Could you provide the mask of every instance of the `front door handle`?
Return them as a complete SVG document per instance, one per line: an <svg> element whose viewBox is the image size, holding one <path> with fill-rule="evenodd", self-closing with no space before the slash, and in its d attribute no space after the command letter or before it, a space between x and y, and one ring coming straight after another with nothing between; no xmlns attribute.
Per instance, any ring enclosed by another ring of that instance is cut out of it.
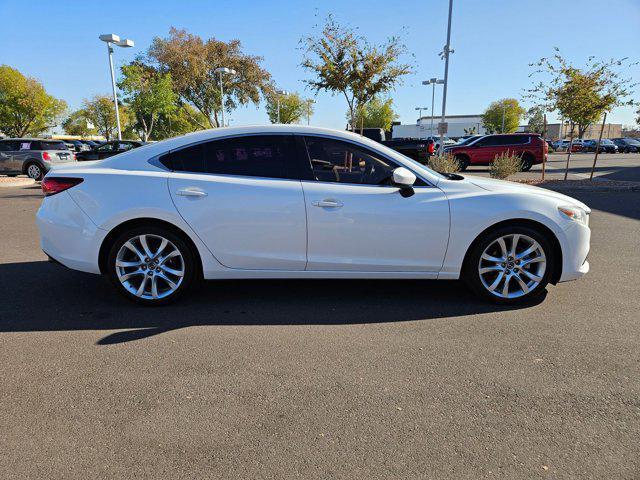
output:
<svg viewBox="0 0 640 480"><path fill-rule="evenodd" d="M313 202L313 205L317 207L332 208L339 208L343 206L343 203L337 200L329 199L325 199L325 200Z"/></svg>
<svg viewBox="0 0 640 480"><path fill-rule="evenodd" d="M193 188L184 188L186 189L181 189L176 192L176 194L180 196L195 197L206 197L208 194L204 191L199 189Z"/></svg>

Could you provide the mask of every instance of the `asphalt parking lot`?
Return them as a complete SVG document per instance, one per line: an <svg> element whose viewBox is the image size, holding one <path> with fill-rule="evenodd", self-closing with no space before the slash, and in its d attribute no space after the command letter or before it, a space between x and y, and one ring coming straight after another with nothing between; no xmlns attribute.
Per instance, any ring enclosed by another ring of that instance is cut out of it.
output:
<svg viewBox="0 0 640 480"><path fill-rule="evenodd" d="M628 181L640 182L640 154L604 154L600 153L597 160L594 178L601 180ZM589 178L595 154L591 153L572 153L570 159L568 180L580 180ZM546 165L546 178L553 179L560 179L564 178L567 154L560 152L556 153L550 153ZM520 173L514 178L541 178L542 164L533 166L530 172ZM488 176L488 168L483 166L473 166L468 169L468 173Z"/></svg>
<svg viewBox="0 0 640 480"><path fill-rule="evenodd" d="M458 282L400 281L256 281L210 282L176 306L147 309L126 302L100 277L78 273L47 262L39 248L34 215L42 198L38 188L0 188L0 473L0 478L308 478L453 478L640 478L640 284L640 192L572 193L593 208L591 271L583 280L549 287L547 298L536 304L509 309L477 302Z"/></svg>

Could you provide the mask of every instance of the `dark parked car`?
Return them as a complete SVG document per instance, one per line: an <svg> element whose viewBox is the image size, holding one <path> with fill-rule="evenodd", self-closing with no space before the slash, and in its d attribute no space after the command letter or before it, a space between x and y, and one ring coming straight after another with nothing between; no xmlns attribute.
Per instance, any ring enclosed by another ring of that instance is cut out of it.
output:
<svg viewBox="0 0 640 480"><path fill-rule="evenodd" d="M618 153L618 147L611 140L607 139L602 139L600 146L600 153ZM583 145L583 152L595 152L597 148L598 140L584 140Z"/></svg>
<svg viewBox="0 0 640 480"><path fill-rule="evenodd" d="M460 145L446 146L443 152L452 154L459 162L463 172L469 165L490 165L496 156L507 153L519 156L522 160L522 171L528 171L535 164L542 163L548 154L548 145L539 134L523 133L519 134L509 134L487 135L467 145Z"/></svg>
<svg viewBox="0 0 640 480"><path fill-rule="evenodd" d="M74 153L68 149L65 143L60 140L29 138L14 138L0 140L0 173L12 176L24 174L35 180L41 180L53 165L76 161Z"/></svg>
<svg viewBox="0 0 640 480"><path fill-rule="evenodd" d="M78 153L82 151L86 151L90 150L90 147L83 142L84 141L76 140L71 140L65 139L64 142L69 148L69 149L74 151Z"/></svg>
<svg viewBox="0 0 640 480"><path fill-rule="evenodd" d="M630 138L616 138L612 139L612 140L618 148L619 151L623 153L635 153L640 152L640 141L634 138Z"/></svg>
<svg viewBox="0 0 640 480"><path fill-rule="evenodd" d="M384 145L403 154L408 157L413 159L421 163L426 164L430 156L434 154L435 145L432 139L394 139L382 142L380 142Z"/></svg>
<svg viewBox="0 0 640 480"><path fill-rule="evenodd" d="M76 155L78 161L100 160L141 146L145 143L138 141L123 140L121 141L113 141L107 142L93 149L93 150L81 152Z"/></svg>

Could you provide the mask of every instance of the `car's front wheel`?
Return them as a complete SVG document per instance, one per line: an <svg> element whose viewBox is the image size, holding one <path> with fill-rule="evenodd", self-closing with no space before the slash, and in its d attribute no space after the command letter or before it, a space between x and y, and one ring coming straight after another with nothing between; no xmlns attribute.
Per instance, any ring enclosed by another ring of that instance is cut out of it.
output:
<svg viewBox="0 0 640 480"><path fill-rule="evenodd" d="M127 231L118 236L111 246L107 262L107 274L110 280L123 295L133 301L146 305L159 305L174 301L187 291L193 282L196 272L195 257L191 247L181 236L165 228L153 226L140 226Z"/></svg>
<svg viewBox="0 0 640 480"><path fill-rule="evenodd" d="M483 235L473 244L467 256L462 278L477 295L497 303L514 303L528 300L541 294L549 282L554 264L553 250L548 239L539 230L523 225L515 225L498 228Z"/></svg>

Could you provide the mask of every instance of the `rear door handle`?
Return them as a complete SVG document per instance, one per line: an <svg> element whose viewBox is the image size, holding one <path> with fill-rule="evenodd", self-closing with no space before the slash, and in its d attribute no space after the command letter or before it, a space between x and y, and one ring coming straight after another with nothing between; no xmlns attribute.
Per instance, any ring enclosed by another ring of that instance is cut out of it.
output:
<svg viewBox="0 0 640 480"><path fill-rule="evenodd" d="M197 197L206 197L208 194L204 191L199 189L193 188L184 188L186 189L181 189L176 192L176 194L180 196Z"/></svg>
<svg viewBox="0 0 640 480"><path fill-rule="evenodd" d="M313 205L317 207L332 208L339 208L343 206L343 203L337 200L327 199L325 199L325 200L313 202Z"/></svg>

